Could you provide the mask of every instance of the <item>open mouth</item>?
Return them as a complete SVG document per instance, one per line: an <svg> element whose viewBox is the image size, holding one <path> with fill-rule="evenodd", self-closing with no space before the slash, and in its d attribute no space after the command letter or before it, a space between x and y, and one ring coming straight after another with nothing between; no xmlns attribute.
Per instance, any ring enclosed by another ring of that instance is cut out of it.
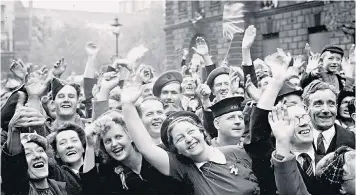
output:
<svg viewBox="0 0 356 195"><path fill-rule="evenodd" d="M155 122L151 124L152 126L157 127L161 126L162 122Z"/></svg>
<svg viewBox="0 0 356 195"><path fill-rule="evenodd" d="M319 116L319 118L323 120L327 120L333 118L330 116Z"/></svg>
<svg viewBox="0 0 356 195"><path fill-rule="evenodd" d="M305 135L310 133L310 131L308 128L307 130L303 130L298 132L298 134Z"/></svg>
<svg viewBox="0 0 356 195"><path fill-rule="evenodd" d="M122 153L123 149L121 146L120 148L116 148L111 151L117 155L120 155Z"/></svg>
<svg viewBox="0 0 356 195"><path fill-rule="evenodd" d="M63 105L60 107L65 108L71 108L71 105Z"/></svg>
<svg viewBox="0 0 356 195"><path fill-rule="evenodd" d="M44 166L44 162L40 161L42 162L37 162L33 164L33 168L40 169L38 168L43 168Z"/></svg>
<svg viewBox="0 0 356 195"><path fill-rule="evenodd" d="M188 86L187 88L186 86L186 89L191 90L194 88L192 86Z"/></svg>
<svg viewBox="0 0 356 195"><path fill-rule="evenodd" d="M190 149L194 149L198 143L196 142L192 144L188 147L189 151Z"/></svg>
<svg viewBox="0 0 356 195"><path fill-rule="evenodd" d="M219 93L222 95L227 95L229 93L227 91L225 92L226 91Z"/></svg>
<svg viewBox="0 0 356 195"><path fill-rule="evenodd" d="M77 152L73 150L69 151L65 154L68 156L74 155L78 153Z"/></svg>

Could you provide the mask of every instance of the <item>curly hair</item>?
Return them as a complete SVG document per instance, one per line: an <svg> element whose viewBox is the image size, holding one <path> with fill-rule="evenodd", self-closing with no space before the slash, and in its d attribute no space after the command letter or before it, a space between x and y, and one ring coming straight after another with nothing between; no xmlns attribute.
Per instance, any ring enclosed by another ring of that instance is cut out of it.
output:
<svg viewBox="0 0 356 195"><path fill-rule="evenodd" d="M95 121L93 123L94 131L98 132L99 134L97 142L98 144L96 147L96 154L100 163L107 164L111 163L111 162L115 161L107 152L104 145L103 140L103 136L111 129L114 124L120 125L124 131L128 134L128 130L126 124L122 115L119 111L115 110L112 110L105 113ZM137 149L136 148L132 142L133 145L135 149Z"/></svg>
<svg viewBox="0 0 356 195"><path fill-rule="evenodd" d="M334 93L336 97L338 96L338 92L336 88L333 86L325 82L318 80L313 80L304 90L302 96L303 102L305 106L309 106L310 100L310 95L315 93L316 91L323 90L330 90Z"/></svg>

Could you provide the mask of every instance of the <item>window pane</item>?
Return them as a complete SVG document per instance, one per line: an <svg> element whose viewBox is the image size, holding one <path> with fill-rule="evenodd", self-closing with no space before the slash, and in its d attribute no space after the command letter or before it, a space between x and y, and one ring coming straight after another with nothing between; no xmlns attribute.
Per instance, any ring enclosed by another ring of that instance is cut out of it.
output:
<svg viewBox="0 0 356 195"><path fill-rule="evenodd" d="M317 33L309 34L309 41L308 41L312 51L315 52L320 53L322 48L326 45L329 44L329 36L330 36L329 32L319 32L321 33Z"/></svg>
<svg viewBox="0 0 356 195"><path fill-rule="evenodd" d="M270 38L272 39L267 39L263 40L263 57L267 57L266 56L276 52L277 50L275 49L280 47L279 44L279 38Z"/></svg>

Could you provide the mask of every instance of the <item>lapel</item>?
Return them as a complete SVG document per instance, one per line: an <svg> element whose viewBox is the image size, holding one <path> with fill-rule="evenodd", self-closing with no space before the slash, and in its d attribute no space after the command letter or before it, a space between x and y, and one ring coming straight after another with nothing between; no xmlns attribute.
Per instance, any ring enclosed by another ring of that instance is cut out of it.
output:
<svg viewBox="0 0 356 195"><path fill-rule="evenodd" d="M335 135L333 139L335 139L335 147L333 151L337 149L339 147L344 145L348 146L352 148L355 148L355 136L353 132L349 131L342 127L336 124L335 125Z"/></svg>

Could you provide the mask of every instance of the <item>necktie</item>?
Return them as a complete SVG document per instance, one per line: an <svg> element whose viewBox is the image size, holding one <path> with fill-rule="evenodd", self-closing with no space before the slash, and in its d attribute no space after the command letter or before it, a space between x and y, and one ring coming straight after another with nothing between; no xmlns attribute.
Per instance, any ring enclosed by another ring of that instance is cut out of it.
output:
<svg viewBox="0 0 356 195"><path fill-rule="evenodd" d="M313 174L313 170L312 161L311 157L307 154L306 153L302 153L301 155L300 153L300 157L304 160L303 161L302 167L305 172L308 176L312 176Z"/></svg>
<svg viewBox="0 0 356 195"><path fill-rule="evenodd" d="M318 136L317 141L317 154L320 155L325 155L325 148L323 140L324 138L321 132Z"/></svg>

